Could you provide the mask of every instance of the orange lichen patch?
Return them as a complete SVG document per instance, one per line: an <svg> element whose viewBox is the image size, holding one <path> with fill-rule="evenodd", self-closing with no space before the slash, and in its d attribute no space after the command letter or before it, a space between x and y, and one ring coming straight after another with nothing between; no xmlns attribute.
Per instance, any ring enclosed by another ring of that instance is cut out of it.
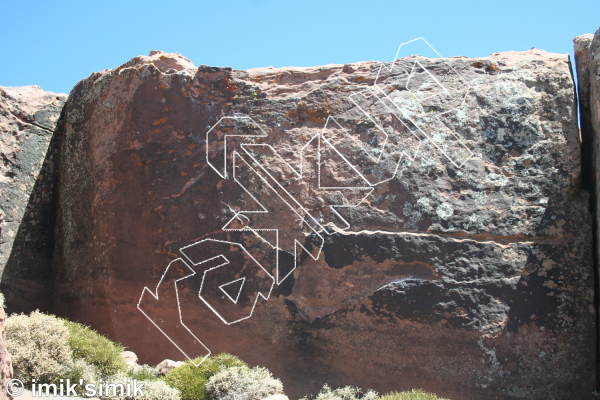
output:
<svg viewBox="0 0 600 400"><path fill-rule="evenodd" d="M133 162L138 166L143 167L145 163L143 162L142 161L138 153L132 153L131 156L133 158Z"/></svg>
<svg viewBox="0 0 600 400"><path fill-rule="evenodd" d="M181 172L181 176L187 176L187 173L185 172Z"/></svg>
<svg viewBox="0 0 600 400"><path fill-rule="evenodd" d="M484 61L476 60L478 61L473 61L471 64L472 67L480 69L485 69L486 72L496 72L499 70L495 63L491 63L488 61Z"/></svg>
<svg viewBox="0 0 600 400"><path fill-rule="evenodd" d="M238 90L238 88L229 77L225 76L223 79L226 84L227 88L228 91L233 92Z"/></svg>
<svg viewBox="0 0 600 400"><path fill-rule="evenodd" d="M314 108L307 106L305 102L298 102L296 109L292 110L287 113L287 117L293 120L296 120L300 122L310 121L317 122L321 122L326 120L328 116L334 114L330 108L326 105L319 104Z"/></svg>
<svg viewBox="0 0 600 400"><path fill-rule="evenodd" d="M191 149L193 149L197 147L199 145L195 144L190 144L189 147Z"/></svg>
<svg viewBox="0 0 600 400"><path fill-rule="evenodd" d="M169 85L165 82L164 81L160 81L158 87L161 89L168 89L169 87Z"/></svg>
<svg viewBox="0 0 600 400"><path fill-rule="evenodd" d="M154 121L153 124L153 125L157 126L155 125L163 124L168 121L168 117L163 117L159 119Z"/></svg>
<svg viewBox="0 0 600 400"><path fill-rule="evenodd" d="M186 151L186 155L192 155L192 151L188 151L187 153Z"/></svg>
<svg viewBox="0 0 600 400"><path fill-rule="evenodd" d="M168 112L170 110L169 107L165 106L162 110L162 112Z"/></svg>
<svg viewBox="0 0 600 400"><path fill-rule="evenodd" d="M164 130L171 129L174 127L171 125L164 125L159 127L158 127L150 132L151 134L155 134L160 132Z"/></svg>
<svg viewBox="0 0 600 400"><path fill-rule="evenodd" d="M200 166L200 164L196 163L192 165L194 166L192 167L196 168Z"/></svg>
<svg viewBox="0 0 600 400"><path fill-rule="evenodd" d="M174 151L175 150L168 150L168 154L172 154Z"/></svg>

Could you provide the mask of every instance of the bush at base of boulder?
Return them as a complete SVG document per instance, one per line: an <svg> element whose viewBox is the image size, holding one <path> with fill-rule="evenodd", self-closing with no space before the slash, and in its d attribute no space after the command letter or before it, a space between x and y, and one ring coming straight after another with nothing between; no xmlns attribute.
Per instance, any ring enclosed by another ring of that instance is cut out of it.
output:
<svg viewBox="0 0 600 400"><path fill-rule="evenodd" d="M14 314L7 318L6 340L7 348L12 357L14 377L21 380L25 385L30 386L32 378L41 383L51 383L56 381L70 370L73 364L73 353L68 341L69 333L67 327L57 318L35 311L28 316L23 314Z"/></svg>
<svg viewBox="0 0 600 400"><path fill-rule="evenodd" d="M155 400L180 400L181 396L180 392L176 389L171 387L161 380L156 380L152 381L144 381L145 385L143 389L144 399Z"/></svg>
<svg viewBox="0 0 600 400"><path fill-rule="evenodd" d="M121 355L125 347L114 342L90 328L82 324L66 320L62 320L67 328L69 333L69 344L72 349L74 358L84 360L88 363L97 367L101 374L106 376L113 375L119 372L124 372L127 368L127 364L125 360Z"/></svg>
<svg viewBox="0 0 600 400"><path fill-rule="evenodd" d="M258 367L253 368L243 367L233 367L222 370L211 377L206 385L206 388L210 398L214 400L261 400L269 396L277 394L283 394L283 387L282 383L279 379L273 378L272 374L266 368Z"/></svg>
<svg viewBox="0 0 600 400"><path fill-rule="evenodd" d="M409 391L401 392L393 392L380 396L374 390L369 390L365 393L357 387L347 386L334 389L325 384L319 394L315 396L307 396L300 400L386 400L447 400L449 399L439 397L434 394L425 392L420 389L413 389Z"/></svg>
<svg viewBox="0 0 600 400"><path fill-rule="evenodd" d="M349 386L341 387L336 389L332 389L329 385L325 384L321 390L316 396L312 397L305 397L301 400L307 400L311 399L318 400L379 400L378 393L372 390L368 390L365 394L360 388Z"/></svg>
<svg viewBox="0 0 600 400"><path fill-rule="evenodd" d="M101 400L134 400L138 399L151 400L181 400L181 396L179 390L171 387L161 380L137 380L136 385L141 388L143 395L136 394L134 397L132 379L127 375L121 372L106 379L105 383L108 385L108 392L103 393L100 397ZM129 384L130 390L130 396L127 396L127 388Z"/></svg>
<svg viewBox="0 0 600 400"><path fill-rule="evenodd" d="M153 381L159 379L159 375L158 371L154 368L147 365L140 365L136 364L129 367L127 371L126 370L126 375L131 379L141 380L148 381Z"/></svg>
<svg viewBox="0 0 600 400"><path fill-rule="evenodd" d="M60 378L66 383L68 378L72 382L78 383L76 390L78 394L82 394L84 386L89 383L93 384L97 384L102 377L102 376L98 369L94 366L81 359L76 359L71 366Z"/></svg>
<svg viewBox="0 0 600 400"><path fill-rule="evenodd" d="M411 391L403 392L393 392L385 395L381 397L381 400L449 400L444 398L441 398L431 393L425 392L419 389L412 389Z"/></svg>
<svg viewBox="0 0 600 400"><path fill-rule="evenodd" d="M33 311L29 316L22 314L14 314L7 318L7 325L6 336L7 348L13 357L14 376L29 387L33 379L40 383L57 383L61 379L68 379L72 382L96 383L101 378L121 372L125 372L127 365L121 354L123 346L115 343L85 325L73 322L37 311ZM151 373L144 371L144 378L149 377Z"/></svg>
<svg viewBox="0 0 600 400"><path fill-rule="evenodd" d="M206 385L211 376L226 368L233 367L246 367L247 365L238 358L229 354L223 353L213 357L209 357L197 367L196 364L202 361L202 357L194 360L185 362L182 366L175 368L168 372L164 379L168 385L180 391L182 400L207 400L208 398L205 384Z"/></svg>

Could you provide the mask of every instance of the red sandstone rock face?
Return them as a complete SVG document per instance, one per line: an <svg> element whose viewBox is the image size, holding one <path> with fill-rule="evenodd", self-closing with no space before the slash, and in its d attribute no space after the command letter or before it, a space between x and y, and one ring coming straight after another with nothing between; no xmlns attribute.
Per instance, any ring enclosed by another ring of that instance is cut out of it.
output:
<svg viewBox="0 0 600 400"><path fill-rule="evenodd" d="M204 66L197 68L181 55L156 52L86 78L71 93L58 128L60 147L58 222L55 255L55 313L86 323L128 346L145 364L184 357L137 308L143 288L147 288L139 307L189 356L230 351L252 365L268 366L293 398L317 391L325 381L334 386L350 384L383 392L418 387L455 399L587 398L594 389L594 324L591 222L586 199L579 191L580 149L573 84L567 56L535 51L494 54L486 59L453 58L447 61L407 58L383 69L375 62L307 68L261 69L242 71ZM277 228L279 252L273 248Z"/></svg>

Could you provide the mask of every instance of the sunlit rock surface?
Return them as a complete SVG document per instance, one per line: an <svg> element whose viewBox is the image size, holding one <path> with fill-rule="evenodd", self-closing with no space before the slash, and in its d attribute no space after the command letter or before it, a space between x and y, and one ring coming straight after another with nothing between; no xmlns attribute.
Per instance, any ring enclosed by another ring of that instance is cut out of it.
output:
<svg viewBox="0 0 600 400"><path fill-rule="evenodd" d="M144 363L155 364L166 358L183 359L181 352L149 320L153 321L190 357L222 352L233 353L252 365L268 366L292 398L317 392L325 381L334 387L348 384L383 392L418 387L454 399L589 398L595 386L595 324L591 218L586 195L581 190L581 152L574 87L568 56L537 51L497 53L483 59L452 58L438 61L411 56L392 63L368 62L307 68L263 68L244 71L195 65L181 55L154 52L113 69L93 74L73 88L57 129L60 145L58 215L54 259L55 287L53 308L56 313L88 324L130 347ZM219 251L231 262L219 268Z"/></svg>

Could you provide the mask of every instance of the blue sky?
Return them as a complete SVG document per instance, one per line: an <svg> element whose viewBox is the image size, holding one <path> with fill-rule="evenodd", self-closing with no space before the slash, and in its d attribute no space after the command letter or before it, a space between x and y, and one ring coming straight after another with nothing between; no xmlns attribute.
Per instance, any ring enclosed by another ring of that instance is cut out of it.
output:
<svg viewBox="0 0 600 400"><path fill-rule="evenodd" d="M593 33L600 25L600 0L544 1L519 0L485 1L326 1L249 0L193 1L60 1L0 0L0 86L38 85L47 90L68 93L75 84L95 71L118 66L135 56L157 50L181 53L198 65L230 66L237 69L257 67L310 66L371 60L389 61L393 58L399 44L420 36L426 38L441 55L478 57L501 51L529 49L533 47L559 53L572 53L572 37L585 33Z"/></svg>

